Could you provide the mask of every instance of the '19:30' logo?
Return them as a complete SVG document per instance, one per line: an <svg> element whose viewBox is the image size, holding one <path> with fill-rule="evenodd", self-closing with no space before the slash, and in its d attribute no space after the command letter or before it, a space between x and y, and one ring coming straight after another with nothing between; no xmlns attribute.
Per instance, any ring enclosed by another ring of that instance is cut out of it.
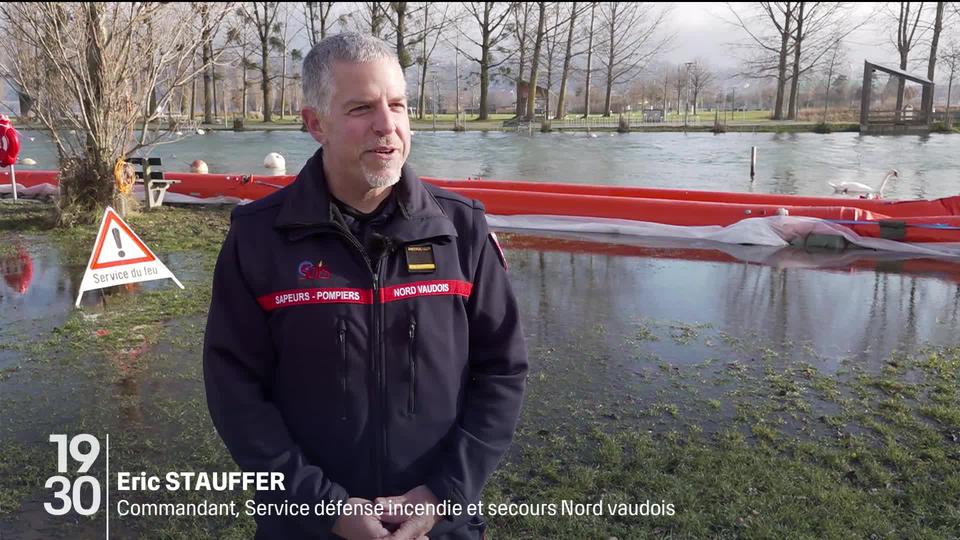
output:
<svg viewBox="0 0 960 540"><path fill-rule="evenodd" d="M73 481L65 475L68 471L68 453L76 461L80 463L76 473L87 473L100 454L100 444L97 438L89 434L80 434L68 439L66 434L50 434L49 441L57 445L57 470L60 474L49 477L46 481L44 488L60 487L53 495L61 504L45 502L44 507L47 513L57 516L66 514L74 509L79 515L88 516L95 514L99 509L101 501L101 488L99 480L95 476L85 475L79 476ZM84 490L91 494L90 504L84 504L82 496ZM83 486L90 486L86 491Z"/></svg>

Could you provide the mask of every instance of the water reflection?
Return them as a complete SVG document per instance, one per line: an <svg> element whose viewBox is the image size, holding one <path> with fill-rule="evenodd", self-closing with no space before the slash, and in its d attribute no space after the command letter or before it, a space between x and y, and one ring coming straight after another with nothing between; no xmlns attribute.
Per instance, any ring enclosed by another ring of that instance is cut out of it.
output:
<svg viewBox="0 0 960 540"><path fill-rule="evenodd" d="M16 253L7 257L0 258L0 274L3 278L3 280L10 289L19 294L25 294L29 288L33 277L33 261L29 253L23 245L18 243L15 247Z"/></svg>
<svg viewBox="0 0 960 540"><path fill-rule="evenodd" d="M576 349L575 340L602 326L605 352L612 357L630 358L629 343L635 339L639 326L657 324L665 328L690 326L710 329L714 336L748 337L776 348L785 358L797 352L793 345L803 343L811 356L823 360L820 369L835 370L843 359L853 358L866 367L879 367L892 351L914 351L925 345L954 343L960 303L960 262L948 260L918 259L869 251L846 253L807 253L794 248L752 248L728 245L725 252L700 243L689 243L631 240L635 245L595 244L578 238L505 235L514 285L526 310L525 318L534 347L554 347L563 342ZM646 349L675 364L691 364L719 354L735 354L732 350L713 349L695 340L689 343L661 340L648 344Z"/></svg>

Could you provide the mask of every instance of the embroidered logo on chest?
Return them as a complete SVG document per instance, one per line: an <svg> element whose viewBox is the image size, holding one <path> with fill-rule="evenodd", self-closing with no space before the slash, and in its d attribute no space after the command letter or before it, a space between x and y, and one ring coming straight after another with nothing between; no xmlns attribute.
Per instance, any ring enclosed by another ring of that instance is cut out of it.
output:
<svg viewBox="0 0 960 540"><path fill-rule="evenodd" d="M298 278L301 280L306 280L329 279L331 274L324 265L323 261L319 261L315 264L309 261L302 261L298 267Z"/></svg>

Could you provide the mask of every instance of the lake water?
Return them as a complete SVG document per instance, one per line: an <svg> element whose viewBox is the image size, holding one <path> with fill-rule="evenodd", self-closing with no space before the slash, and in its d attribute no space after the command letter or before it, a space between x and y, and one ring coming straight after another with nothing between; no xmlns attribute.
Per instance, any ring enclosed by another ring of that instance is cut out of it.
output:
<svg viewBox="0 0 960 540"><path fill-rule="evenodd" d="M731 133L716 135L709 133L595 133L596 137L583 133L520 134L501 132L418 132L413 135L410 162L419 175L452 178L479 177L503 180L529 180L808 195L830 195L828 182L857 181L878 187L887 170L898 169L901 177L887 184L887 198L929 198L960 194L960 136L940 134L921 136L862 136L856 133L815 134ZM207 162L211 173L266 173L261 161L269 151L285 156L288 174L295 174L318 146L308 134L298 131L248 132L212 131L158 147L152 154L162 158L166 171L189 171L189 163L197 158ZM42 132L24 132L22 154L39 162L33 169L51 169L57 167L54 149ZM753 182L749 176L751 146L758 147L758 173Z"/></svg>

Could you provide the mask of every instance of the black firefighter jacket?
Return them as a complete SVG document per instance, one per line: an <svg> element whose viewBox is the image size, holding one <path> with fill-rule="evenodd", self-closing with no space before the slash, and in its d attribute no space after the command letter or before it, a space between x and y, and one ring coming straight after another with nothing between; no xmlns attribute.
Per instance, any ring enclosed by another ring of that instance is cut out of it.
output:
<svg viewBox="0 0 960 540"><path fill-rule="evenodd" d="M282 471L285 491L257 493L258 502L315 504L327 501L399 495L423 483L440 499L465 505L478 501L482 487L507 449L519 417L528 362L516 304L498 247L490 236L481 204L422 182L406 167L395 189L398 209L380 231L382 248L371 254L332 215L319 149L291 185L270 196L235 210L215 270L203 355L205 388L212 420L237 464L245 471ZM337 517L312 514L304 518L258 518L258 538L327 538ZM471 537L467 515L440 520L430 536Z"/></svg>

